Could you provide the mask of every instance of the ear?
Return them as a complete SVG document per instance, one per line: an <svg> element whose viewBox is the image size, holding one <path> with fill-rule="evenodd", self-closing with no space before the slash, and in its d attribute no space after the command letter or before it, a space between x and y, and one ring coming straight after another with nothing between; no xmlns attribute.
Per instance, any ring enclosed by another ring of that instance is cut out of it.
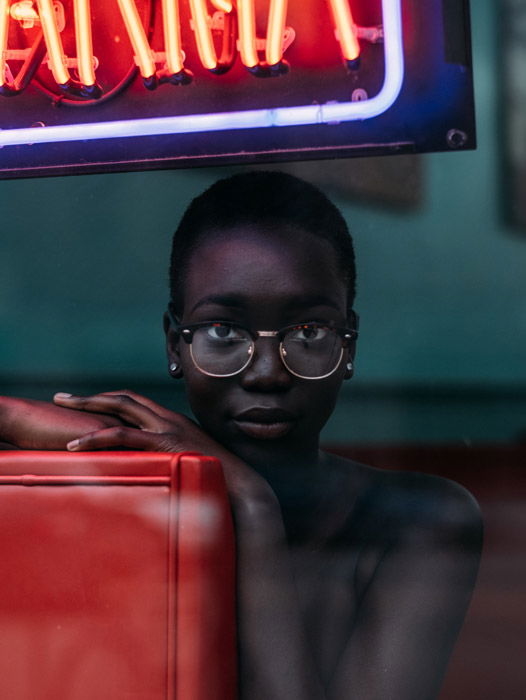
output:
<svg viewBox="0 0 526 700"><path fill-rule="evenodd" d="M163 316L163 326L166 338L166 349L168 364L168 369L169 373L172 378L181 378L183 375L180 358L179 349L179 335L174 328L169 314L166 311Z"/></svg>
<svg viewBox="0 0 526 700"><path fill-rule="evenodd" d="M347 347L347 351L344 356L345 360L346 368L344 376L345 380L351 379L354 373L354 361L356 350L356 336L354 339L350 340ZM358 315L352 310L348 323L349 328L354 328L357 332L359 320Z"/></svg>
<svg viewBox="0 0 526 700"><path fill-rule="evenodd" d="M344 380L348 380L351 379L354 373L354 355L355 345L353 341L352 346L349 347L345 357L345 361L346 367L344 376Z"/></svg>

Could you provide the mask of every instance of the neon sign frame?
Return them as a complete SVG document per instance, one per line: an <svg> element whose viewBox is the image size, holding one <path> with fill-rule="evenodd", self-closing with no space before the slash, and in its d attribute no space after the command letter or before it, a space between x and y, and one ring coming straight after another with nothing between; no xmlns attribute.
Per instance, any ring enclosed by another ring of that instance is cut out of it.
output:
<svg viewBox="0 0 526 700"><path fill-rule="evenodd" d="M16 128L0 130L0 146L7 146L150 136L161 135L171 135L246 129L265 129L273 127L319 125L371 119L385 113L396 101L401 91L404 79L404 55L401 0L381 0L384 32L385 79L381 90L374 97L359 101L258 109L146 118L50 126L39 128Z"/></svg>
<svg viewBox="0 0 526 700"><path fill-rule="evenodd" d="M84 173L327 158L472 149L476 143L468 0L295 0L0 0L0 8L9 8L11 14L0 17L0 67L5 69L0 85L0 179ZM54 7L55 16L46 20L58 30L61 45L55 50L50 39L42 38L42 9ZM139 12L126 22L124 15L135 8ZM258 15L242 22L244 10ZM57 69L61 61L69 71L63 74ZM203 24L199 35L196 22Z"/></svg>

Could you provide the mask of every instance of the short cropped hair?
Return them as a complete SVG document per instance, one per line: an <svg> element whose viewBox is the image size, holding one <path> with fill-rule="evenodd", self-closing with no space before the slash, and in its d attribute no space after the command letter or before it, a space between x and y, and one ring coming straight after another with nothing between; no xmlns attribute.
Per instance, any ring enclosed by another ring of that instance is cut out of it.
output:
<svg viewBox="0 0 526 700"><path fill-rule="evenodd" d="M226 230L245 225L265 225L279 233L280 227L294 227L327 241L334 249L336 262L347 287L347 300L349 312L354 301L356 273L353 243L346 223L339 209L315 186L292 175L277 171L254 171L235 175L216 182L192 201L186 210L173 237L169 276L171 301L178 312L184 304L183 293L183 283L189 259L208 232Z"/></svg>

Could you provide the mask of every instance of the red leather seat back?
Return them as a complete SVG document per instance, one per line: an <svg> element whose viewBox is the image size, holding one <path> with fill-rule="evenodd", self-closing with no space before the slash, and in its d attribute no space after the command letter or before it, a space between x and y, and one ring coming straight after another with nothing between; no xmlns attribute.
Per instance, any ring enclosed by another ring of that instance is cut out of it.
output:
<svg viewBox="0 0 526 700"><path fill-rule="evenodd" d="M221 467L216 459L198 456L123 452L76 454L49 452L3 452L0 456L0 697L12 700L231 700L235 697L235 615L234 542L231 518Z"/></svg>

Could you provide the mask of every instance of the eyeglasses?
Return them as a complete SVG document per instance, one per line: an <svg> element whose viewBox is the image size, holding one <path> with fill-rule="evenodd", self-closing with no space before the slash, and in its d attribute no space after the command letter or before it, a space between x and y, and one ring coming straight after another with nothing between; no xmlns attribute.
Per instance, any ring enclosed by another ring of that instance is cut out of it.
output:
<svg viewBox="0 0 526 700"><path fill-rule="evenodd" d="M291 374L303 379L323 379L334 373L340 364L346 347L357 338L358 315L353 311L351 315L353 327L349 328L337 327L331 324L312 322L291 325L275 331L253 331L239 324L225 321L210 321L185 325L180 324L171 316L175 329L186 343L190 345L190 354L196 368L206 375L213 377L231 377L244 371L255 358L255 343L259 337L277 338L279 342L279 354L284 365Z"/></svg>

